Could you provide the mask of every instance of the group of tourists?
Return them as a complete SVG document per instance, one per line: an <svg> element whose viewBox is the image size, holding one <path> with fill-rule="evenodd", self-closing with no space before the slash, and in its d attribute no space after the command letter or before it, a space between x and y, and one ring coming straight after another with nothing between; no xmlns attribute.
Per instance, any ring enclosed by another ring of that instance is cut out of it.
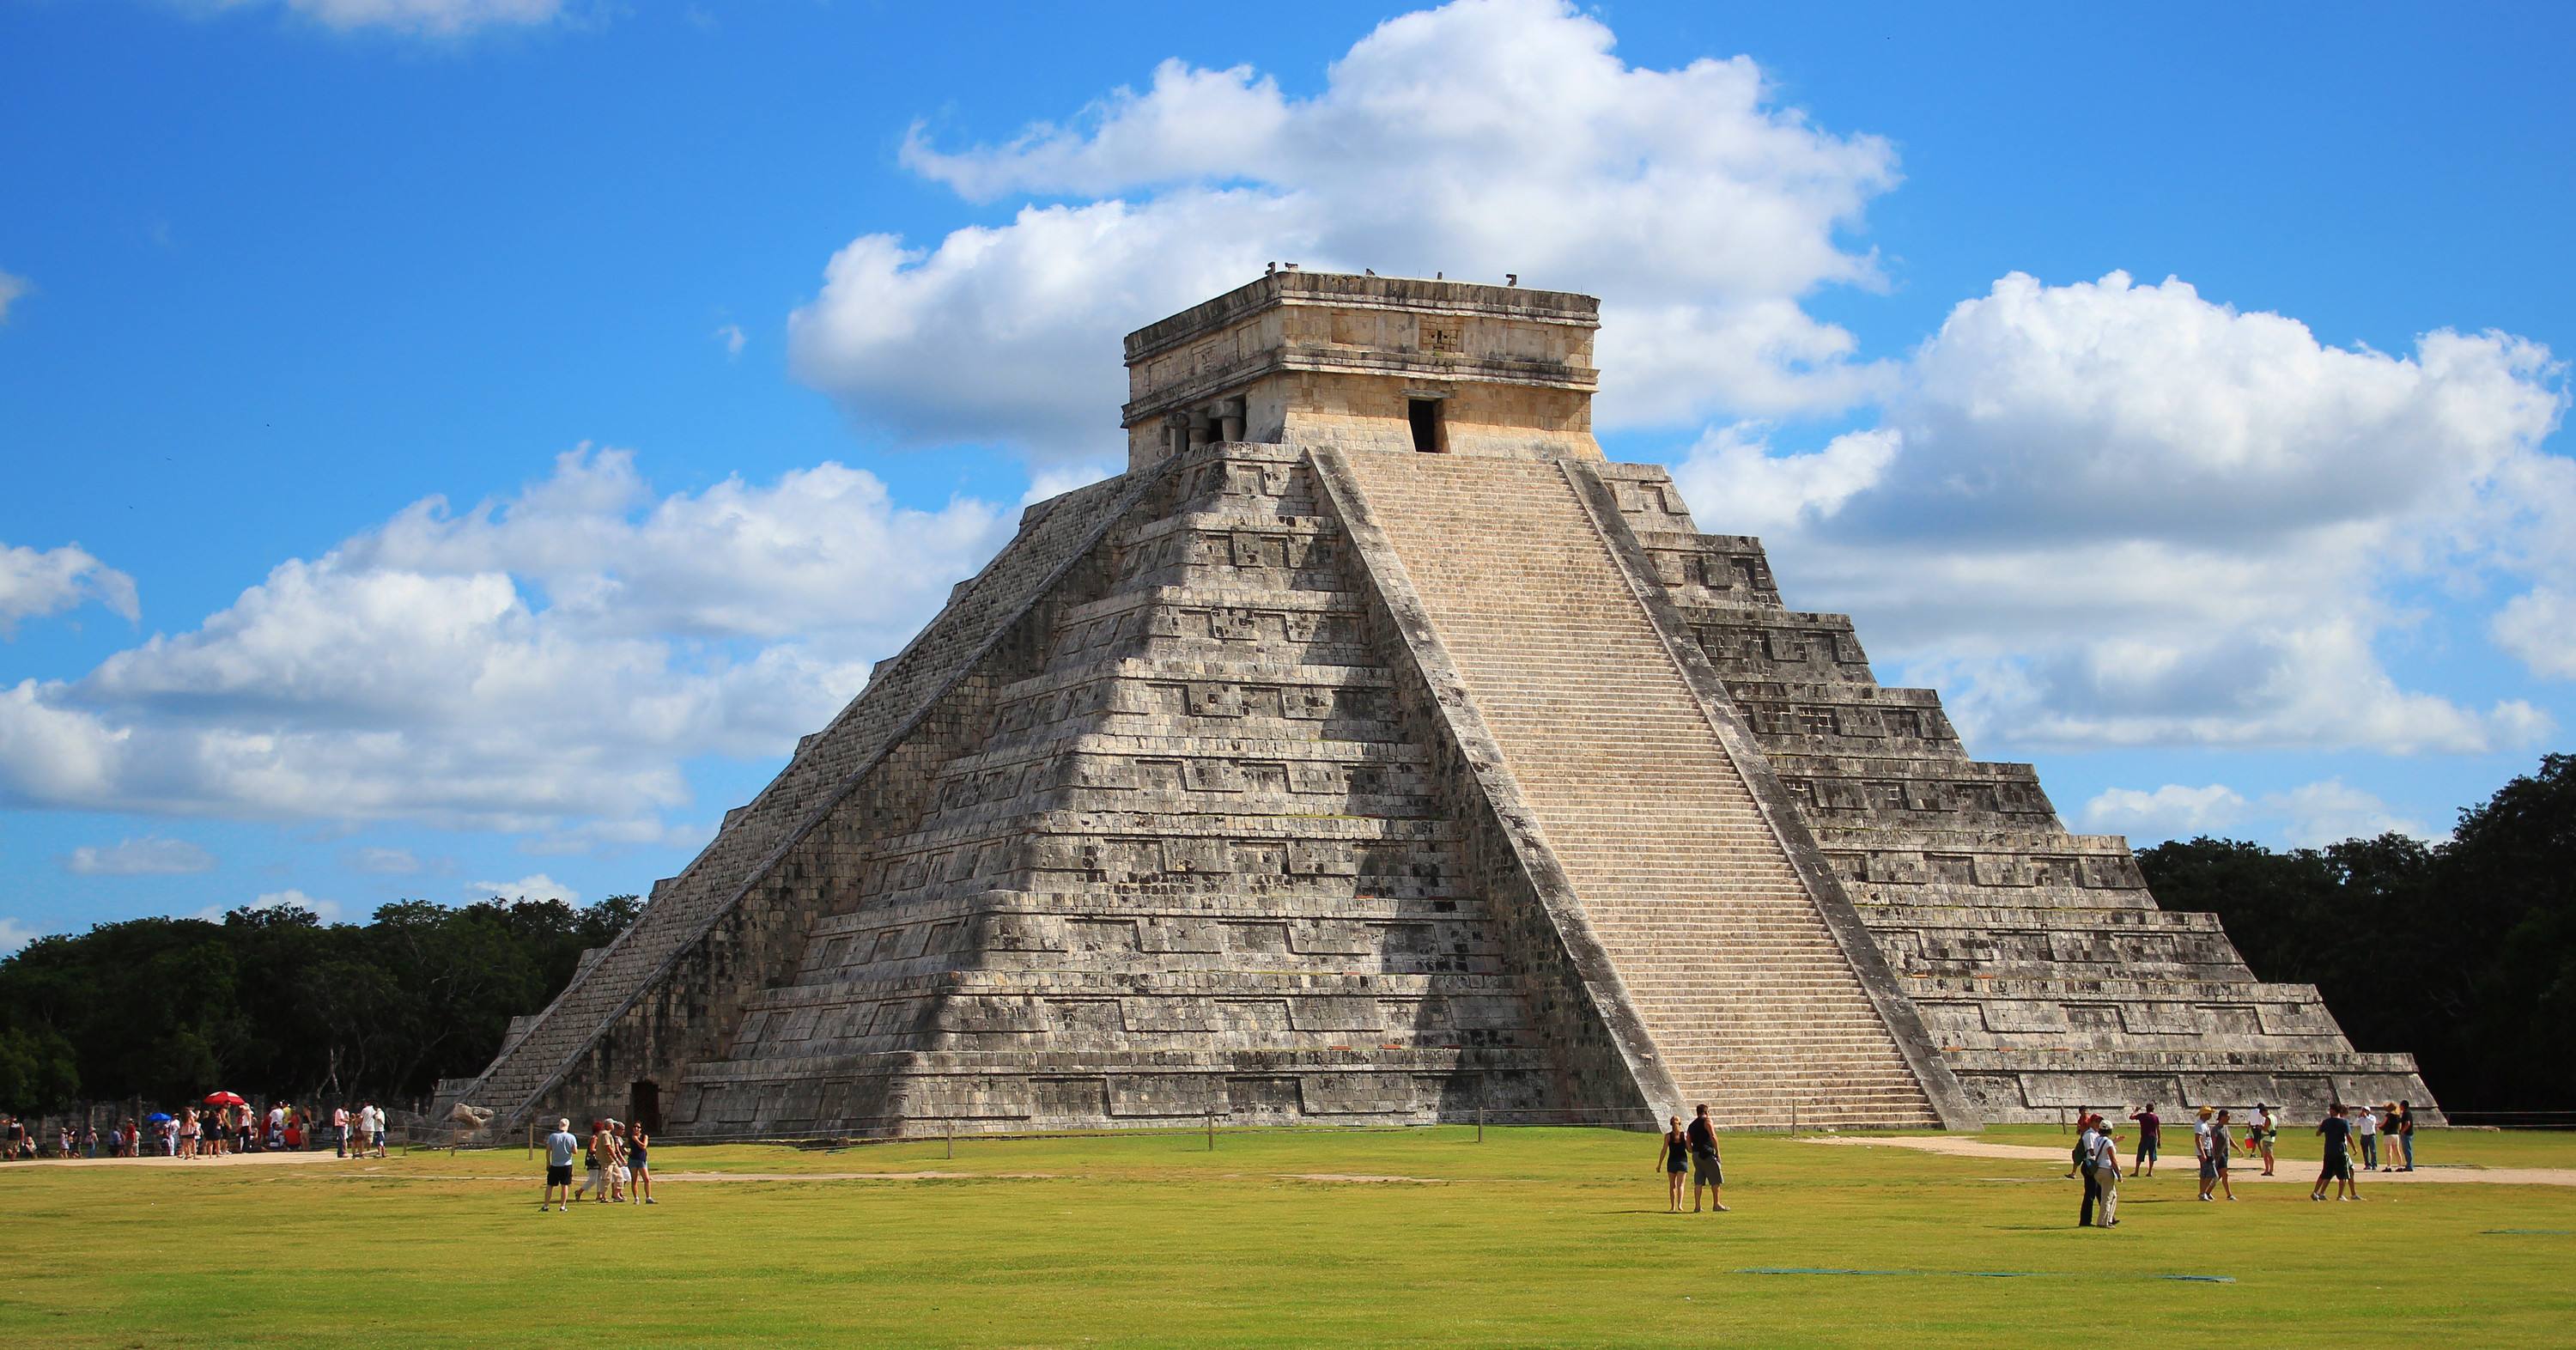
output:
<svg viewBox="0 0 2576 1350"><path fill-rule="evenodd" d="M319 1147L327 1137L339 1157L385 1157L390 1115L371 1101L332 1109L326 1131L315 1108L279 1102L262 1111L232 1093L215 1093L202 1103L113 1122L103 1135L94 1120L56 1125L49 1141L42 1130L14 1117L0 1116L0 1159L70 1158L212 1158L260 1152L297 1152Z"/></svg>
<svg viewBox="0 0 2576 1350"><path fill-rule="evenodd" d="M2357 1146L2362 1156L2361 1170L2413 1171L2415 1123L2409 1102L2390 1102L2380 1109L2362 1105L2356 1118L2345 1104L2336 1103L2312 1131L2324 1141L2322 1167L2310 1199L2323 1202L2331 1184L2339 1201L2359 1200L2351 1154ZM2275 1175L2279 1119L2273 1107L2258 1101L2249 1120L2239 1124L2230 1109L2200 1106L2194 1126L2194 1150L2199 1173L2198 1202L2234 1201L2229 1165L2240 1149L2247 1158L2261 1158L2261 1176ZM2082 1177L2085 1192L2079 1206L2079 1226L2117 1226L2118 1183L2123 1178L2115 1129L2102 1114L2079 1109L2079 1132L2068 1177ZM2127 1117L2138 1129L2129 1175L2152 1178L2159 1157L2163 1122L2152 1102Z"/></svg>
<svg viewBox="0 0 2576 1350"><path fill-rule="evenodd" d="M570 1118L560 1118L556 1130L546 1139L547 1159L546 1183L539 1207L542 1212L551 1205L557 1212L568 1212L569 1203L594 1194L598 1203L654 1203L649 1168L649 1136L642 1126L604 1118L593 1121L587 1141L571 1132ZM572 1181L572 1163L577 1152L583 1156L586 1178L577 1188Z"/></svg>
<svg viewBox="0 0 2576 1350"><path fill-rule="evenodd" d="M1711 1212L1727 1212L1729 1207L1722 1202L1722 1166L1716 1130L1709 1114L1709 1108L1705 1103L1698 1105L1694 1119L1686 1129L1678 1116L1669 1117L1669 1130L1662 1136L1657 1162L1667 1178L1670 1212L1681 1212L1685 1173L1691 1175L1691 1213L1701 1212L1701 1193L1706 1190Z"/></svg>

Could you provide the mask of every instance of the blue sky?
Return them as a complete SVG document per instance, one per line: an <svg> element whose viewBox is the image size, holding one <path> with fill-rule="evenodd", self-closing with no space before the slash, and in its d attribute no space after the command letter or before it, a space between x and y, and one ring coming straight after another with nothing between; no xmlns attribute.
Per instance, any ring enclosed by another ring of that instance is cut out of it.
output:
<svg viewBox="0 0 2576 1350"><path fill-rule="evenodd" d="M535 0L0 0L0 939L290 895L353 918L394 897L639 891L672 872L1006 533L1021 503L1114 461L1119 333L1283 261L1523 280L1604 295L1602 439L1615 457L1673 464L1707 529L1766 535L1793 606L1854 611L1884 680L1942 686L1983 757L2033 760L2070 825L2153 838L2205 829L2286 844L2393 826L2434 834L2576 724L2576 480L2564 434L2571 117L2564 7L2350 8L2331 17L2174 5L2126 16L2029 7L1658 5L1299 6L1293 17L1223 6L596 5Z"/></svg>

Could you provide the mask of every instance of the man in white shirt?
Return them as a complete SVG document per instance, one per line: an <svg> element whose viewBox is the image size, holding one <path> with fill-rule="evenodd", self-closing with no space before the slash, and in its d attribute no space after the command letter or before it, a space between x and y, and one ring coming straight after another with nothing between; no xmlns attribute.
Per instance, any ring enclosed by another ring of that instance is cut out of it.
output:
<svg viewBox="0 0 2576 1350"><path fill-rule="evenodd" d="M2355 1126L2360 1142L2363 1170L2374 1170L2377 1166L2379 1118L2373 1109L2365 1105L2361 1110Z"/></svg>
<svg viewBox="0 0 2576 1350"><path fill-rule="evenodd" d="M547 1157L546 1187L540 1205L541 1213L552 1202L559 1212L567 1212L572 1189L572 1161L581 1148L581 1141L569 1132L569 1118L559 1118L557 1129L546 1139Z"/></svg>

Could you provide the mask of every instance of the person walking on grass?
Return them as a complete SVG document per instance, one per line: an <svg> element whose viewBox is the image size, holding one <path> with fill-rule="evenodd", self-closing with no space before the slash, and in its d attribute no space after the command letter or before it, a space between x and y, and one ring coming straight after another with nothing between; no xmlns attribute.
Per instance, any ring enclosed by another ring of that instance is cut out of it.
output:
<svg viewBox="0 0 2576 1350"><path fill-rule="evenodd" d="M2233 1194L2230 1176L2230 1165L2234 1134L2231 1110L2220 1109L2211 1125L2212 1153L2216 1163L2216 1182L2218 1190L2229 1203L2238 1200Z"/></svg>
<svg viewBox="0 0 2576 1350"><path fill-rule="evenodd" d="M2262 1176L2274 1176L2276 1163L2274 1151L2278 1132L2278 1117L2268 1104L2257 1102L2256 1117L2248 1132L2248 1151L2258 1150L2263 1163Z"/></svg>
<svg viewBox="0 0 2576 1350"><path fill-rule="evenodd" d="M2078 1226L2093 1226L2096 1208L2102 1200L2099 1179L2095 1167L2102 1136L2097 1117L2087 1114L2079 1120L2079 1135L2069 1157L2075 1172L2081 1176L2083 1187L2079 1211Z"/></svg>
<svg viewBox="0 0 2576 1350"><path fill-rule="evenodd" d="M2358 1200L2359 1196L2348 1151L2353 1132L2352 1122L2348 1119L2346 1106L2339 1102L2331 1107L2329 1115L2319 1123L2314 1131L2324 1139L2324 1157L2319 1176L2311 1196L2312 1201L2324 1201L2330 1180L2336 1184L2336 1200L2341 1201Z"/></svg>
<svg viewBox="0 0 2576 1350"><path fill-rule="evenodd" d="M559 1118L557 1128L546 1140L547 1156L546 1186L539 1206L541 1213L553 1202L559 1212L568 1212L568 1205L572 1197L572 1159L581 1142L569 1130L569 1118Z"/></svg>
<svg viewBox="0 0 2576 1350"><path fill-rule="evenodd" d="M628 1165L631 1170L631 1195L643 1204L653 1204L648 1166L649 1135L640 1125L631 1127L628 1154Z"/></svg>
<svg viewBox="0 0 2576 1350"><path fill-rule="evenodd" d="M1700 1190L1708 1189L1711 1212L1728 1212L1728 1207L1722 1201L1722 1165L1717 1138L1707 1104L1697 1105L1696 1115L1686 1134L1693 1166L1693 1213L1700 1212Z"/></svg>
<svg viewBox="0 0 2576 1350"><path fill-rule="evenodd" d="M2092 1165L2094 1184L2099 1196L2098 1214L2099 1226L2107 1228L2117 1226L2118 1183L2121 1177L2116 1136L2107 1122L2102 1122L2096 1129L2096 1152Z"/></svg>
<svg viewBox="0 0 2576 1350"><path fill-rule="evenodd" d="M2197 1109L2198 1118L2194 1126L2194 1146L2199 1169L2199 1185L2197 1200L2205 1202L2210 1201L2218 1178L2217 1162L2213 1154L2211 1137L2215 1113L2214 1109L2205 1105Z"/></svg>
<svg viewBox="0 0 2576 1350"><path fill-rule="evenodd" d="M2161 1118L2156 1112L2154 1103L2147 1103L2140 1112L2132 1113L2129 1119L2139 1127L2131 1171L2138 1176L2151 1177L2160 1151Z"/></svg>
<svg viewBox="0 0 2576 1350"><path fill-rule="evenodd" d="M1690 1147L1688 1134L1679 1115L1669 1117L1669 1129L1660 1137L1657 1166L1668 1181L1669 1212L1679 1213L1690 1162Z"/></svg>

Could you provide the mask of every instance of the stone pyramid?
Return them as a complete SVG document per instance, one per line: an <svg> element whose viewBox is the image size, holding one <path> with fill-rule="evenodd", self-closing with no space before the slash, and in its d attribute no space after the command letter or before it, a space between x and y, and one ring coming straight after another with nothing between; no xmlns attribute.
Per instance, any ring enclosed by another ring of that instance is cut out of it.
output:
<svg viewBox="0 0 2576 1350"><path fill-rule="evenodd" d="M1971 761L1929 691L1879 687L1846 618L1785 609L1757 540L1700 533L1662 468L1606 463L1588 429L1597 302L1571 293L1288 270L1130 335L1129 471L1030 508L1015 539L751 802L545 1010L519 1019L482 1076L441 1084L440 1098L495 1108L498 1130L551 1114L637 1117L673 1136L886 1134L1253 1122L1511 1120L1646 1124L1705 1100L1731 1126L1970 1126L2122 1101L2288 1105L2407 1098L2438 1118L2408 1056L2355 1053L2311 987L2258 982L2212 917L2156 909L2122 840L2066 832L2028 766Z"/></svg>

